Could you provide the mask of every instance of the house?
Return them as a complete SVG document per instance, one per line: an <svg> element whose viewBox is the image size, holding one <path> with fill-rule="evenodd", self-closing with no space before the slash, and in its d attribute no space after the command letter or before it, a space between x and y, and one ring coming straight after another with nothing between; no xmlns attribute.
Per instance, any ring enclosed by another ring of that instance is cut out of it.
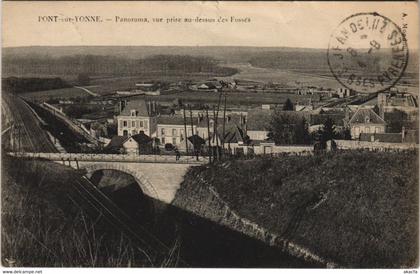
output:
<svg viewBox="0 0 420 274"><path fill-rule="evenodd" d="M243 146L246 146L249 142L249 138L246 134L245 130L240 126L235 123L231 122L231 123L225 125L225 132L223 136L223 131L222 126L218 126L217 134L213 133L211 137L207 140L206 144L211 146L214 151L217 150L217 146L220 149L224 148L229 154L244 154L244 150Z"/></svg>
<svg viewBox="0 0 420 274"><path fill-rule="evenodd" d="M113 136L107 146L104 148L105 152L111 153L115 154L124 153L123 147L123 143L128 139L128 136Z"/></svg>
<svg viewBox="0 0 420 274"><path fill-rule="evenodd" d="M246 123L246 116L241 113L239 115L231 113L226 115L224 121L223 117L223 113L219 113L219 117L217 120L217 126L216 123L216 119L212 117L207 118L203 116L198 118L197 131L197 135L206 140L210 139L209 138L209 131L211 137L215 130L216 125L218 133L223 133L223 123L225 128L225 133L228 128L234 125L238 125L244 128Z"/></svg>
<svg viewBox="0 0 420 274"><path fill-rule="evenodd" d="M337 91L336 89L336 96L337 94L339 98L343 98L352 96L356 95L356 92L350 89L346 88L344 88L340 87Z"/></svg>
<svg viewBox="0 0 420 274"><path fill-rule="evenodd" d="M260 140L259 141L267 140L268 136L271 118L273 111L269 109L260 109L256 110L251 110L248 112L246 128L246 133L252 141Z"/></svg>
<svg viewBox="0 0 420 274"><path fill-rule="evenodd" d="M191 136L197 132L197 118L192 118L192 128L191 125L191 121L190 117L185 117L185 126L184 123L184 117L180 115L174 115L172 116L161 116L157 118L157 127L156 136L159 140L160 144L164 145L167 144L171 144L178 147L181 145L185 147L185 138ZM187 132L185 135L185 127Z"/></svg>
<svg viewBox="0 0 420 274"><path fill-rule="evenodd" d="M385 133L386 123L383 119L370 108L359 108L353 115L350 119L348 123L350 130L352 140L353 139L359 139L361 133Z"/></svg>
<svg viewBox="0 0 420 274"><path fill-rule="evenodd" d="M124 104L125 105L117 117L118 129L118 136L130 136L135 135L142 131L149 136L154 136L156 131L157 119L157 110L156 103L152 102L147 102L143 100L132 100L134 101L129 101Z"/></svg>
<svg viewBox="0 0 420 274"><path fill-rule="evenodd" d="M130 136L113 136L109 144L105 147L105 151L111 153L131 154L132 155L148 154L152 153L153 149L153 139L148 136L141 130L140 133Z"/></svg>
<svg viewBox="0 0 420 274"><path fill-rule="evenodd" d="M377 102L381 117L384 117L384 113L390 113L395 111L399 111L403 112L409 116L413 120L417 119L418 115L418 102L416 97L408 93L389 92L387 93L379 93L377 97Z"/></svg>
<svg viewBox="0 0 420 274"><path fill-rule="evenodd" d="M122 144L124 153L132 155L136 155L149 154L153 152L153 139L148 136L143 132L145 131L140 131L140 133L131 136L126 139Z"/></svg>

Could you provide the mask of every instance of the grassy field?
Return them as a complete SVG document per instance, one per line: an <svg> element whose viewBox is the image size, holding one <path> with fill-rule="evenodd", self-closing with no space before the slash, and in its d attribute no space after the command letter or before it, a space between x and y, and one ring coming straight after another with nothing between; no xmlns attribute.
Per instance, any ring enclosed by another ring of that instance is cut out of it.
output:
<svg viewBox="0 0 420 274"><path fill-rule="evenodd" d="M334 89L340 87L340 84L336 81L332 75L315 73L311 73L298 71L294 71L282 69L268 68L261 68L252 66L247 63L236 63L234 64L226 64L226 66L232 67L240 70L240 72L229 77L224 77L227 79L249 80L263 82L271 82L281 84L285 86L293 87L308 86L317 86L325 88L330 88Z"/></svg>
<svg viewBox="0 0 420 274"><path fill-rule="evenodd" d="M136 267L163 265L162 261L158 261L144 253L142 248L105 220L102 215L92 214L91 210L86 210L89 206L86 201L80 199L78 193L71 185L81 177L73 170L49 161L33 161L9 158L2 158L2 178L1 182L2 200L1 257L3 266L32 267Z"/></svg>
<svg viewBox="0 0 420 274"><path fill-rule="evenodd" d="M378 268L410 268L418 266L418 156L416 152L394 153L358 151L335 152L309 156L283 156L276 158L257 158L249 160L228 161L217 165L196 167L187 176L187 180L193 180L198 174L212 184L224 200L240 215L291 241L299 244L328 259L345 267Z"/></svg>

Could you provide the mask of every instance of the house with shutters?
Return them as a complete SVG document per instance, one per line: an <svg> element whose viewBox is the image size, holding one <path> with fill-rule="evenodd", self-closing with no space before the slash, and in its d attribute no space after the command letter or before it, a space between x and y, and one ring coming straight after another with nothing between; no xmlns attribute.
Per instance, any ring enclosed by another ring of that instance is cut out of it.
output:
<svg viewBox="0 0 420 274"><path fill-rule="evenodd" d="M156 102L147 102L143 100L134 100L132 101L128 101L117 117L118 129L118 136L130 136L135 135L142 131L147 135L151 137L155 135L156 130L157 126L157 117Z"/></svg>
<svg viewBox="0 0 420 274"><path fill-rule="evenodd" d="M352 140L353 139L359 139L361 133L385 133L386 127L386 122L377 114L370 108L360 108L356 110L356 111L350 119L348 123L350 130Z"/></svg>
<svg viewBox="0 0 420 274"><path fill-rule="evenodd" d="M192 119L186 118L184 122L184 117L179 115L175 115L171 116L161 116L157 118L157 129L156 136L159 140L161 145L170 144L179 147L185 146L185 139L191 136L196 133L197 122L197 118Z"/></svg>

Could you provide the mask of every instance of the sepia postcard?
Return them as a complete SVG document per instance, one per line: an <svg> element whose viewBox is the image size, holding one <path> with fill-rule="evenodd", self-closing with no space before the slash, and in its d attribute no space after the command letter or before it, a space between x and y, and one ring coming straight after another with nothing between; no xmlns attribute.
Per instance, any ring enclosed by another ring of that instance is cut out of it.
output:
<svg viewBox="0 0 420 274"><path fill-rule="evenodd" d="M362 2L317 1L299 2L235 2L35 1L2 1L1 93L1 273L26 274L56 273L66 268L77 268L82 274L88 268L109 268L120 271L131 268L268 268L317 270L326 268L343 269L396 269L401 273L418 273L419 259L419 2L390 1Z"/></svg>

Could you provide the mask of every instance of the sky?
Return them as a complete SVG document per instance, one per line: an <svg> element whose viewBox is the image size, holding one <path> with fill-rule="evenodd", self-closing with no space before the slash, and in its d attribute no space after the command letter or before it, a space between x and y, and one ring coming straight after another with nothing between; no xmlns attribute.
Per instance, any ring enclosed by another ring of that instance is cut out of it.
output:
<svg viewBox="0 0 420 274"><path fill-rule="evenodd" d="M33 46L104 45L201 46L249 46L274 47L327 48L330 36L342 20L353 14L361 12L376 12L389 18L399 26L404 22L408 23L407 36L409 48L418 48L418 2L93 2L73 2L69 1L49 2L3 2L2 27L2 47ZM231 16L250 19L249 23L166 23L166 18L226 18L229 22ZM39 16L47 16L72 17L85 15L102 17L103 23L49 22L39 22ZM115 16L127 18L148 18L150 23L115 23ZM164 18L163 23L153 23L151 18ZM107 17L112 21L106 21ZM407 16L403 17L404 12Z"/></svg>

